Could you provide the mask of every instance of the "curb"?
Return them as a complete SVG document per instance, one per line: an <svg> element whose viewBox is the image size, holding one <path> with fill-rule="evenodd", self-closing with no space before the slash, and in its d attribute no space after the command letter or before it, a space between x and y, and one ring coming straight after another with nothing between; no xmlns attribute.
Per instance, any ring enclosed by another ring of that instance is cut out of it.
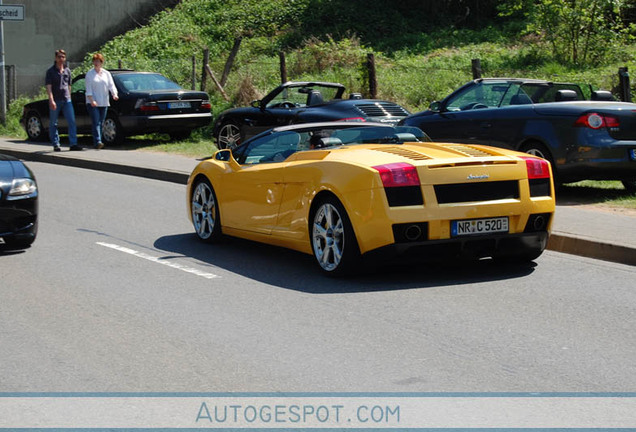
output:
<svg viewBox="0 0 636 432"><path fill-rule="evenodd" d="M628 265L636 266L636 249L624 246L579 238L552 232L550 236L547 247L547 249L558 252L562 252L570 254Z"/></svg>
<svg viewBox="0 0 636 432"><path fill-rule="evenodd" d="M60 165L114 173L165 181L186 185L190 173L182 173L150 168L145 168L100 161L72 158L61 155L52 155L47 152L25 152L12 150L3 148L2 152L14 157L30 161L48 163Z"/></svg>
<svg viewBox="0 0 636 432"><path fill-rule="evenodd" d="M160 169L146 168L101 161L90 160L43 152L27 152L3 148L1 152L22 159L31 161L48 163L114 173L170 182L186 185L190 173L170 171ZM558 252L629 265L636 266L636 249L624 246L576 237L552 231L546 249Z"/></svg>

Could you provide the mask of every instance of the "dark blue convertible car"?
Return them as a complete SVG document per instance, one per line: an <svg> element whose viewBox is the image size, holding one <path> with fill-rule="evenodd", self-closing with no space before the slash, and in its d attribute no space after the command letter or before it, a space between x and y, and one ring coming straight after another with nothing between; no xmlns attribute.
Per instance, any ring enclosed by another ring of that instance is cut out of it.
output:
<svg viewBox="0 0 636 432"><path fill-rule="evenodd" d="M588 179L611 180L621 180L627 189L636 190L636 104L615 101L608 91L593 91L580 85L527 79L504 79L494 78L474 80L461 87L441 101L432 103L429 110L414 114L401 121L401 124L420 128L436 141L482 144L513 149L544 157L552 163L556 180L564 183Z"/></svg>

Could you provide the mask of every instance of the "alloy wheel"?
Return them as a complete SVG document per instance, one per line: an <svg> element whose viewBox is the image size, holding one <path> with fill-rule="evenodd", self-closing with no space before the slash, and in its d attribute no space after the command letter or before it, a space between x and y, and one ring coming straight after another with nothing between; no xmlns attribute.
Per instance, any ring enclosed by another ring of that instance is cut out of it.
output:
<svg viewBox="0 0 636 432"><path fill-rule="evenodd" d="M116 143L120 139L119 135L120 133L119 128L117 124L115 118L107 117L104 121L102 128L102 136L104 141L109 144Z"/></svg>
<svg viewBox="0 0 636 432"><path fill-rule="evenodd" d="M212 239L215 232L217 212L217 207L214 194L209 184L205 181L201 181L196 186L192 196L191 207L193 224L198 237L203 240L208 240Z"/></svg>
<svg viewBox="0 0 636 432"><path fill-rule="evenodd" d="M43 129L42 124L40 118L36 115L32 115L28 117L26 127L27 133L30 139L35 140L42 138Z"/></svg>
<svg viewBox="0 0 636 432"><path fill-rule="evenodd" d="M340 264L342 260L345 246L345 228L343 220L337 208L333 205L329 203L324 203L318 209L313 219L312 239L315 256L319 264L324 270L329 272L335 270Z"/></svg>
<svg viewBox="0 0 636 432"><path fill-rule="evenodd" d="M221 128L218 135L217 140L217 144L219 149L228 149L232 150L238 146L241 141L240 130L235 124L231 123L225 123Z"/></svg>

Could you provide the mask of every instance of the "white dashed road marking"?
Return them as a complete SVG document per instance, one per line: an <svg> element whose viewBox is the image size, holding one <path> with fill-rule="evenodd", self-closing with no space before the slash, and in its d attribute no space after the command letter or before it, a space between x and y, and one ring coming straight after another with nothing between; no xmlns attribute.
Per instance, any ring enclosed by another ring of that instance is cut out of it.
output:
<svg viewBox="0 0 636 432"><path fill-rule="evenodd" d="M153 256L121 246L113 244L101 242L95 242L99 245L132 255L144 259L189 273L209 279L218 278L220 276L176 263L161 259L161 258Z"/></svg>

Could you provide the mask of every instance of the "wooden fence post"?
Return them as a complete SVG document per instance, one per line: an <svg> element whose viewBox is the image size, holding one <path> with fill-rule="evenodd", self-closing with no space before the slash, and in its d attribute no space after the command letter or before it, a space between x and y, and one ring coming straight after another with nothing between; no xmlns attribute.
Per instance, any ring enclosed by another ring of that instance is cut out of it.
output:
<svg viewBox="0 0 636 432"><path fill-rule="evenodd" d="M236 56L239 50L242 39L242 37L235 37L234 44L224 68L223 74L220 82L221 86L225 86Z"/></svg>
<svg viewBox="0 0 636 432"><path fill-rule="evenodd" d="M281 78L281 83L283 83L287 82L287 77L286 60L285 53L281 51L280 53L279 51L280 74Z"/></svg>
<svg viewBox="0 0 636 432"><path fill-rule="evenodd" d="M472 59L471 66L473 79L478 79L482 77L482 71L480 59Z"/></svg>
<svg viewBox="0 0 636 432"><path fill-rule="evenodd" d="M619 89L621 101L628 102L632 102L631 95L631 88L629 76L628 69L627 67L620 67L618 72L619 78Z"/></svg>
<svg viewBox="0 0 636 432"><path fill-rule="evenodd" d="M213 72L207 63L204 65L204 69L211 78L221 93L224 99L229 102L231 100L230 99L224 90L220 83L215 76Z"/></svg>
<svg viewBox="0 0 636 432"><path fill-rule="evenodd" d="M206 66L208 66L209 60L209 49L206 48L203 53L203 64L201 82L201 91L206 91L206 76L207 78L206 71Z"/></svg>
<svg viewBox="0 0 636 432"><path fill-rule="evenodd" d="M375 58L373 53L369 53L367 56L367 65L369 84L369 98L373 99L377 98L377 80L375 62Z"/></svg>

